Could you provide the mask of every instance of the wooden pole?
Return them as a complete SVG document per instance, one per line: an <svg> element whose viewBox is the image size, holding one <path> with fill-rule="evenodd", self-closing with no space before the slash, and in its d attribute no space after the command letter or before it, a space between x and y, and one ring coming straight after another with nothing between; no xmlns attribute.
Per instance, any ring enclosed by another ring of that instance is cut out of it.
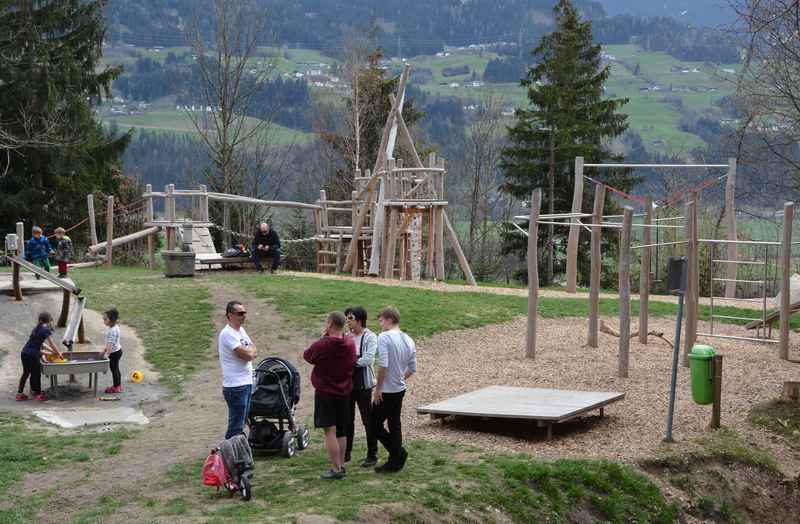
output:
<svg viewBox="0 0 800 524"><path fill-rule="evenodd" d="M712 360L713 374L713 381L712 385L713 389L713 396L712 415L711 428L716 429L720 428L721 422L721 399L722 381L723 359L723 355L715 355Z"/></svg>
<svg viewBox="0 0 800 524"><path fill-rule="evenodd" d="M695 229L696 223L694 219L696 212L697 203L695 199L695 193L692 193L689 200L686 205L685 216L685 228L687 256L687 287L685 295L686 305L685 342L684 350L682 354L681 364L685 367L689 367L689 354L696 339L696 324L692 325L692 320L697 318L697 303L694 299L695 293L693 289L696 281L694 274L696 270L697 246L696 240L697 236Z"/></svg>
<svg viewBox="0 0 800 524"><path fill-rule="evenodd" d="M737 232L735 202L735 187L737 163L735 158L729 158L729 164L725 192L725 220L728 240L733 241L737 241ZM725 293L726 298L734 298L736 294L736 289L737 267L737 263L728 263L726 274L727 279ZM738 252L736 242L730 242L727 246L727 260L733 261L737 260Z"/></svg>
<svg viewBox="0 0 800 524"><path fill-rule="evenodd" d="M590 305L589 314L589 322L587 340L587 345L594 348L598 348L599 316L599 301L602 264L601 244L602 238L602 228L599 224L602 222L605 194L605 186L596 184L593 209L593 224L591 232L591 260L589 301Z"/></svg>
<svg viewBox="0 0 800 524"><path fill-rule="evenodd" d="M59 318L57 322L57 327L65 327L66 325L69 314L69 309L70 305L71 295L70 291L65 289L63 292L62 302L62 306Z"/></svg>
<svg viewBox="0 0 800 524"><path fill-rule="evenodd" d="M444 250L444 210L442 206L436 206L435 209L436 218L435 245L435 274L437 280L443 281L445 277Z"/></svg>
<svg viewBox="0 0 800 524"><path fill-rule="evenodd" d="M149 269L153 270L156 266L155 255L155 246L157 238L158 233L156 232L148 235L147 238L148 260L148 265Z"/></svg>
<svg viewBox="0 0 800 524"><path fill-rule="evenodd" d="M443 216L445 227L457 257L461 269L469 285L473 286L477 286L475 279L468 262L464 254L455 231L450 222L446 212L443 211L442 217Z"/></svg>
<svg viewBox="0 0 800 524"><path fill-rule="evenodd" d="M201 200L201 216L200 218L202 222L209 222L209 198L207 189L207 185L200 185L199 188L203 194Z"/></svg>
<svg viewBox="0 0 800 524"><path fill-rule="evenodd" d="M322 215L322 224L323 232L328 232L329 228L328 206L327 201L326 190L320 190L320 204L322 208L321 217Z"/></svg>
<svg viewBox="0 0 800 524"><path fill-rule="evenodd" d="M538 276L538 220L541 204L541 189L537 189L532 192L530 204L530 209L527 254L528 284L528 301L526 343L525 357L530 358L535 358L537 338L538 294L539 281Z"/></svg>
<svg viewBox="0 0 800 524"><path fill-rule="evenodd" d="M406 279L406 269L408 241L405 227L401 227L399 232L400 236L400 247L399 278L401 281ZM406 225L409 221L406 215L410 216L410 212L406 210L403 217L403 225Z"/></svg>
<svg viewBox="0 0 800 524"><path fill-rule="evenodd" d="M335 273L341 272L342 258L342 253L344 238L343 240L343 235L341 232L338 234L338 238L336 254L336 264Z"/></svg>
<svg viewBox="0 0 800 524"><path fill-rule="evenodd" d="M646 345L648 341L649 323L649 305L650 285L651 249L649 246L641 249L640 277L639 286L639 300L640 304L639 313L639 342ZM644 224L648 226L652 224L652 197L648 196L645 199L645 209ZM650 245L652 228L648 227L643 227L643 234L642 245Z"/></svg>
<svg viewBox="0 0 800 524"><path fill-rule="evenodd" d="M567 293L575 293L577 282L577 264L579 237L581 228L577 223L577 219L571 219L571 224L569 232L567 251L566 286ZM583 157L576 157L575 161L574 182L574 189L571 213L580 213L582 208L583 186L583 177L584 161Z"/></svg>
<svg viewBox="0 0 800 524"><path fill-rule="evenodd" d="M110 269L113 265L112 257L113 245L114 214L114 196L110 194L107 198L106 215L106 266Z"/></svg>
<svg viewBox="0 0 800 524"><path fill-rule="evenodd" d="M397 237L398 234L397 229L398 211L392 206L389 220L386 227L389 237L386 248L386 255L384 259L384 278L392 279L394 276L394 265Z"/></svg>
<svg viewBox="0 0 800 524"><path fill-rule="evenodd" d="M630 319L630 252L633 211L632 207L626 206L624 211L620 245L619 262L619 291L620 305L619 309L620 329L618 364L618 377L627 378L629 374Z"/></svg>
<svg viewBox="0 0 800 524"><path fill-rule="evenodd" d="M351 274L354 278L358 276L359 265L361 260L360 244L359 246L360 239L355 235L355 231L351 227L351 239L350 248L353 252L355 257L353 261ZM351 226L355 224L358 212L358 208L357 191L351 191L351 203L352 207L351 218ZM356 169L356 177L360 177L361 173L360 169Z"/></svg>
<svg viewBox="0 0 800 524"><path fill-rule="evenodd" d="M794 205L791 201L784 204L783 228L783 233L781 247L780 263L781 271L781 279L779 333L779 355L782 360L789 360L789 355L790 313L791 291L790 283L791 271L792 238L793 230Z"/></svg>
<svg viewBox="0 0 800 524"><path fill-rule="evenodd" d="M428 207L428 227L427 250L426 273L427 278L434 279L434 230L435 218L434 207Z"/></svg>
<svg viewBox="0 0 800 524"><path fill-rule="evenodd" d="M91 244L97 244L98 240L96 226L96 220L94 204L93 194L87 194L87 203L89 226L90 240Z"/></svg>
<svg viewBox="0 0 800 524"><path fill-rule="evenodd" d="M23 301L20 278L21 280L20 268L20 264L12 263L13 267L12 272L12 284L15 300L16 301ZM25 253L24 228L24 222L16 222L15 227L17 238L17 256L24 259Z"/></svg>

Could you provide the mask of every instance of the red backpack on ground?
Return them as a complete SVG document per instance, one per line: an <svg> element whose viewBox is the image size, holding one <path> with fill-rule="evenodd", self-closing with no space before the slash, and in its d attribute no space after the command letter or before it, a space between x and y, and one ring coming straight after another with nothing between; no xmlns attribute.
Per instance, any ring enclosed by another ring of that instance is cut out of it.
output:
<svg viewBox="0 0 800 524"><path fill-rule="evenodd" d="M230 476L225 466L223 459L220 454L218 449L213 449L205 461L202 470L203 485L217 487L218 491L220 487L227 486L230 481Z"/></svg>

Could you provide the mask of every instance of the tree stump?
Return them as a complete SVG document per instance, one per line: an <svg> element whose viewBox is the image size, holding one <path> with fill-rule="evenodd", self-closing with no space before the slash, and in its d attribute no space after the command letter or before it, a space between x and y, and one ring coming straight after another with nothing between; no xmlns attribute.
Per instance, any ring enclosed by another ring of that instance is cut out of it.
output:
<svg viewBox="0 0 800 524"><path fill-rule="evenodd" d="M783 385L782 400L787 401L793 401L795 402L800 401L800 382L792 381L786 381Z"/></svg>

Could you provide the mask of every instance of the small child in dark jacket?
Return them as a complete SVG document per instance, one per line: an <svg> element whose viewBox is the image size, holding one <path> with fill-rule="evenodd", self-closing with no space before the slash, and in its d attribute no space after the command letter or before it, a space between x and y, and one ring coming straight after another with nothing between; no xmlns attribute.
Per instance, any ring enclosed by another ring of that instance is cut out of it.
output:
<svg viewBox="0 0 800 524"><path fill-rule="evenodd" d="M49 241L43 236L41 227L35 226L32 229L32 238L27 243L25 249L25 259L49 272L50 270L49 256L53 251ZM36 279L40 278L37 274Z"/></svg>
<svg viewBox="0 0 800 524"><path fill-rule="evenodd" d="M55 229L56 250L55 260L58 266L59 278L66 278L68 271L68 264L73 255L73 248L71 240L66 234L65 228L59 227Z"/></svg>

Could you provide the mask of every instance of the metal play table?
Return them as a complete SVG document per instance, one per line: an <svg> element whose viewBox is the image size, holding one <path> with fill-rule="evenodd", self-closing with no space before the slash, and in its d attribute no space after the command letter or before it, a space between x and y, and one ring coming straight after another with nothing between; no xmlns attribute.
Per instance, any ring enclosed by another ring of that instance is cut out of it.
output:
<svg viewBox="0 0 800 524"><path fill-rule="evenodd" d="M42 364L42 373L50 378L51 390L54 392L58 385L58 375L66 375L89 374L89 387L93 388L94 396L97 397L97 375L101 372L105 374L109 371L109 359L102 356L104 352L80 352L71 351L62 353L67 361L63 363L55 363L47 362Z"/></svg>

